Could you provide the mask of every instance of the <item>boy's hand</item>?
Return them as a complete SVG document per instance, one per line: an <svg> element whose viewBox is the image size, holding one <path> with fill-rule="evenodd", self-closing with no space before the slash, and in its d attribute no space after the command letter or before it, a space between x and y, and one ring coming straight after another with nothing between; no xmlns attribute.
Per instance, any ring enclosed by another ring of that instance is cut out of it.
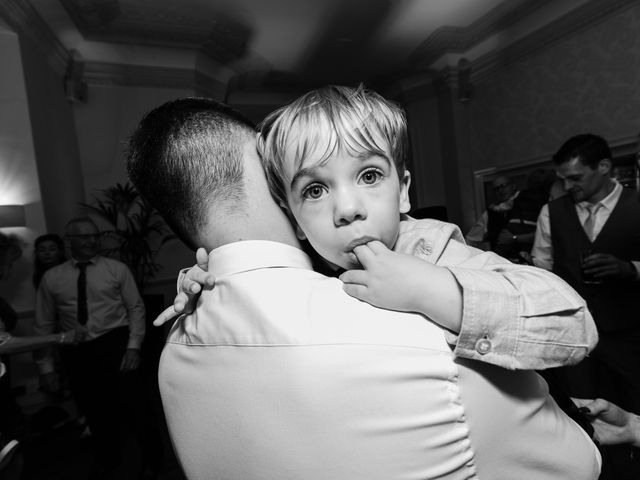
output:
<svg viewBox="0 0 640 480"><path fill-rule="evenodd" d="M215 281L215 276L208 272L208 256L204 248L199 248L196 253L196 257L197 265L190 268L183 276L179 287L179 291L174 300L173 305L164 310L153 322L153 326L160 326L178 315L192 313L195 309L199 297L203 287L210 289L214 287Z"/></svg>
<svg viewBox="0 0 640 480"><path fill-rule="evenodd" d="M344 283L344 291L354 297L376 306L392 310L418 312L426 316L448 330L455 333L460 331L462 319L462 290L456 279L447 268L437 266L415 256L393 252L379 241L373 241L353 249L364 270L351 270L344 273L339 277Z"/></svg>
<svg viewBox="0 0 640 480"><path fill-rule="evenodd" d="M371 304L383 308L401 311L415 311L418 306L415 301L417 296L426 294L426 292L420 292L417 281L418 277L424 274L425 268L438 268L420 259L410 255L394 252L386 247L382 242L376 240L357 247L353 250L364 270L349 270L338 277L344 282L344 291L354 297Z"/></svg>

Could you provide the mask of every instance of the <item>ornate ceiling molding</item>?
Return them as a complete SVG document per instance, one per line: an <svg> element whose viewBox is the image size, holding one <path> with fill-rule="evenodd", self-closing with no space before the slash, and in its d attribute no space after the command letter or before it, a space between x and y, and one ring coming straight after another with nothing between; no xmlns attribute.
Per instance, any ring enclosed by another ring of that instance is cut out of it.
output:
<svg viewBox="0 0 640 480"><path fill-rule="evenodd" d="M200 71L188 68L183 69L133 65L98 62L84 62L84 73L83 78L89 85L110 86L136 86L162 88L171 88L191 90L195 93L215 98L220 98L224 95L225 85L218 80Z"/></svg>
<svg viewBox="0 0 640 480"><path fill-rule="evenodd" d="M499 5L467 27L441 27L426 39L412 54L409 59L409 64L415 68L426 68L445 54L452 53L463 53L498 31L503 30L516 23L552 0L510 0Z"/></svg>
<svg viewBox="0 0 640 480"><path fill-rule="evenodd" d="M45 56L48 62L55 72L62 75L65 73L70 56L71 55L28 1L24 0L2 0L0 3L0 15L19 35L24 36L32 40Z"/></svg>
<svg viewBox="0 0 640 480"><path fill-rule="evenodd" d="M553 21L520 40L502 49L493 51L479 58L472 62L472 80L476 82L483 81L522 58L541 50L546 49L568 37L585 30L629 8L638 7L638 0L608 0L606 1L590 1Z"/></svg>

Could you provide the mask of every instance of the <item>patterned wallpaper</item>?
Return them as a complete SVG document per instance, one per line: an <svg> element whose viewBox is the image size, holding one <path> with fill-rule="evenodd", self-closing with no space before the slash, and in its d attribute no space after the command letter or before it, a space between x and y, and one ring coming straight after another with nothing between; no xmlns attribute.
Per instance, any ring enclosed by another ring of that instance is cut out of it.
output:
<svg viewBox="0 0 640 480"><path fill-rule="evenodd" d="M535 53L521 59L474 86L474 95L469 105L471 166L473 170L522 162L553 153L570 136L587 131L601 135L612 141L640 133L640 5L626 10Z"/></svg>

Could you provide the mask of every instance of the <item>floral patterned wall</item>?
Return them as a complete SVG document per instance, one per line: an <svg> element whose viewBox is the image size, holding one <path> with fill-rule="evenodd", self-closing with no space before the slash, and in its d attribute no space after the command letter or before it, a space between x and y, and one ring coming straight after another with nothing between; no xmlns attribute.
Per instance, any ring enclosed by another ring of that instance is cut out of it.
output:
<svg viewBox="0 0 640 480"><path fill-rule="evenodd" d="M570 136L587 131L602 135L611 142L636 135L640 132L640 6L636 6L609 17L585 30L571 35L498 71L474 87L474 96L469 105L470 137L470 162L474 170L523 162L551 154Z"/></svg>

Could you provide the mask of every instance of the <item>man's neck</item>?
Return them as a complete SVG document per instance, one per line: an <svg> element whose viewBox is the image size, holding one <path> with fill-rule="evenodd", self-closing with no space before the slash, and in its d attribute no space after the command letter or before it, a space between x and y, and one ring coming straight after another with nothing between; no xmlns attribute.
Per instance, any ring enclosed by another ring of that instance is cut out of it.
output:
<svg viewBox="0 0 640 480"><path fill-rule="evenodd" d="M587 200L588 203L595 204L601 201L611 194L615 187L616 183L611 179L607 178L601 189L593 196Z"/></svg>

